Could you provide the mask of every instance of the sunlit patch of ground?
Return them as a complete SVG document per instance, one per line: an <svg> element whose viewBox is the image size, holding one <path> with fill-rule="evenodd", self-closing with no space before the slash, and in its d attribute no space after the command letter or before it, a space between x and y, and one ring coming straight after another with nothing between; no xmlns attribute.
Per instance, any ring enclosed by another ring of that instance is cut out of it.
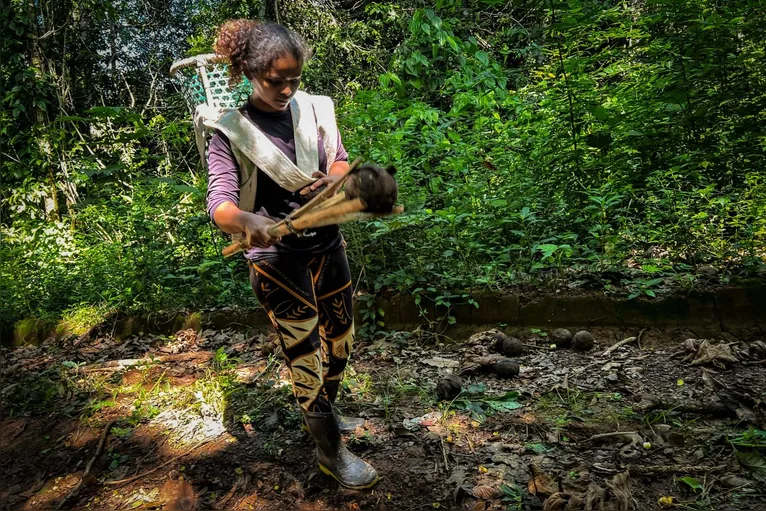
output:
<svg viewBox="0 0 766 511"><path fill-rule="evenodd" d="M758 464L766 452L766 433L758 422L766 390L766 366L749 357L745 342L733 347L739 362L721 367L698 367L682 361L684 333L658 331L646 336L642 348L631 344L606 357L601 357L604 347L631 332L595 331L599 345L589 353L552 349L542 330L523 331L526 352L518 358L522 376L507 381L487 372L472 372L463 378L463 392L453 400L438 402L433 390L442 375L471 365L472 358L493 348L478 341L397 336L359 345L343 384L342 413L366 418L366 425L346 436L348 447L372 463L384 477L372 491L345 491L317 470L311 440L300 429L300 416L293 402L288 371L278 356L260 348L265 339L249 341L217 331L196 338L185 331L177 338L138 338L119 343L100 338L82 346L43 346L0 353L16 372L0 375L3 420L0 424L0 459L15 461L0 465L0 505L26 509L65 507L153 509L191 495L197 508L242 509L506 509L539 508L546 499L582 499L589 484L603 493L607 506L618 502L624 487L618 477L630 471L630 498L642 508L656 508L661 497L681 509L712 509L728 505L743 509L762 509ZM164 359L158 358L198 353L200 358ZM125 366L104 366L103 360L122 360ZM565 496L553 496L550 490L564 490ZM91 475L81 478L90 463ZM101 437L105 444L95 457Z"/></svg>

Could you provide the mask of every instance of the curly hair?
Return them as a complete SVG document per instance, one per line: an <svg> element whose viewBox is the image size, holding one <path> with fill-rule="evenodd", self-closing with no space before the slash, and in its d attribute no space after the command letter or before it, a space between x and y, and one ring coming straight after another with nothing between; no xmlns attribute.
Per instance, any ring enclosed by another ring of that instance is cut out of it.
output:
<svg viewBox="0 0 766 511"><path fill-rule="evenodd" d="M268 69L274 60L286 55L291 55L300 62L304 62L311 57L311 50L303 39L293 31L277 23L236 19L227 21L219 28L214 47L215 53L229 62L230 84L234 85L238 83L244 74L255 75Z"/></svg>

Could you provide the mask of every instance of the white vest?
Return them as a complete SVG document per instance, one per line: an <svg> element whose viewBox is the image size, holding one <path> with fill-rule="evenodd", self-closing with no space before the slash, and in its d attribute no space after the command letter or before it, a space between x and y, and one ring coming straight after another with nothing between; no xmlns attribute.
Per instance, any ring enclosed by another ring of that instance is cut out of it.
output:
<svg viewBox="0 0 766 511"><path fill-rule="evenodd" d="M220 109L203 104L195 109L194 122L197 145L204 164L207 169L206 146L207 130L217 129L226 135L231 143L231 148L240 169L239 209L253 213L257 187L257 169L259 168L279 185L289 191L294 192L314 182L313 173L319 170L318 135L322 135L327 163L327 171L337 155L338 131L332 98L324 96L313 96L299 90L289 104L291 111L295 138L296 158L295 164L256 126L237 109Z"/></svg>

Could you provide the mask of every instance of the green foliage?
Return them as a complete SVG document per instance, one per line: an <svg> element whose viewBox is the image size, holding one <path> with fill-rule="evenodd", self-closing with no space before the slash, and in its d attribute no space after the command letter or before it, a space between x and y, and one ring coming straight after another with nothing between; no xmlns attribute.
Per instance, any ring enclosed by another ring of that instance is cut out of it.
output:
<svg viewBox="0 0 766 511"><path fill-rule="evenodd" d="M690 488L695 491L699 490L703 490L703 487L699 480L696 478L688 476L677 478L677 481L686 484Z"/></svg>
<svg viewBox="0 0 766 511"><path fill-rule="evenodd" d="M740 434L730 436L729 441L731 444L737 447L762 448L766 448L766 431L754 428L751 428Z"/></svg>
<svg viewBox="0 0 766 511"><path fill-rule="evenodd" d="M510 411L523 407L518 401L519 393L515 391L510 391L498 396L494 396L482 395L483 390L479 389L468 389L465 393L465 395L461 394L452 404L456 409L469 411L474 419L483 422L490 416L497 412Z"/></svg>
<svg viewBox="0 0 766 511"><path fill-rule="evenodd" d="M87 8L67 0L47 8L15 0L1 8L0 75L0 302L0 329L24 317L69 317L81 327L91 320L77 310L137 312L148 310L254 304L243 262L220 257L225 239L205 216L206 179L193 143L189 113L166 73L172 58L210 51L216 26L229 17L278 19L304 34L316 51L305 72L305 89L336 98L344 144L351 154L396 167L405 215L344 226L356 287L369 293L364 334L372 335L386 326L374 300L384 290L413 294L422 309L444 310L444 325L453 322L452 307L472 302L475 290L570 280L587 273L596 288L646 300L675 285L695 287L694 267L712 263L726 280L763 271L766 236L766 43L761 34L766 15L758 1L595 2L591 0L501 2L440 0L427 7L418 1L347 3L174 0L145 13L131 2L91 2Z"/></svg>
<svg viewBox="0 0 766 511"><path fill-rule="evenodd" d="M345 103L346 144L378 161L393 162L400 167L400 185L410 213L390 222L369 224L371 240L358 255L375 278L369 287L408 290L428 282L432 287L491 286L524 282L529 275L554 275L573 270L594 272L624 268L631 297L654 296L660 277L648 278L658 270L671 277L693 264L715 262L746 269L762 264L763 217L756 213L764 208L762 163L762 132L747 104L764 102L765 95L750 88L745 77L764 70L751 58L765 51L762 42L743 38L764 15L747 2L707 7L705 23L696 18L698 3L687 2L628 7L571 1L545 13L550 23L544 30L553 42L542 49L542 58L524 60L527 80L518 80L518 70L500 65L500 56L479 50L476 38L455 33L462 24L447 8L442 18L431 9L417 9L410 24L410 37L398 48L390 71L381 78L381 90L361 93ZM739 72L722 77L721 65ZM734 129L741 134L736 144L728 138ZM721 49L722 41L734 48L730 54ZM749 12L755 17L736 17L736 12ZM405 249L404 257L390 256ZM507 85L524 84L514 91Z"/></svg>
<svg viewBox="0 0 766 511"><path fill-rule="evenodd" d="M506 506L506 511L514 511L523 509L523 492L518 486L514 485L510 486L504 483L499 486L503 493L502 501Z"/></svg>
<svg viewBox="0 0 766 511"><path fill-rule="evenodd" d="M747 453L737 452L736 455L737 459L742 466L749 471L754 479L762 482L766 482L766 460L757 452L751 452Z"/></svg>

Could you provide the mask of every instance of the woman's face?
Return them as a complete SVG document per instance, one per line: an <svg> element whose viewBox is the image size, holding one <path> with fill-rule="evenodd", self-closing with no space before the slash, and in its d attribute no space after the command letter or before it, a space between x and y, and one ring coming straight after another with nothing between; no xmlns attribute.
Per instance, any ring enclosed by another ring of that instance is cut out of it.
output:
<svg viewBox="0 0 766 511"><path fill-rule="evenodd" d="M247 76L253 86L253 93L251 97L255 106L265 111L282 111L288 108L289 102L297 91L300 85L303 63L291 55L285 55L274 60L269 68L253 77Z"/></svg>

